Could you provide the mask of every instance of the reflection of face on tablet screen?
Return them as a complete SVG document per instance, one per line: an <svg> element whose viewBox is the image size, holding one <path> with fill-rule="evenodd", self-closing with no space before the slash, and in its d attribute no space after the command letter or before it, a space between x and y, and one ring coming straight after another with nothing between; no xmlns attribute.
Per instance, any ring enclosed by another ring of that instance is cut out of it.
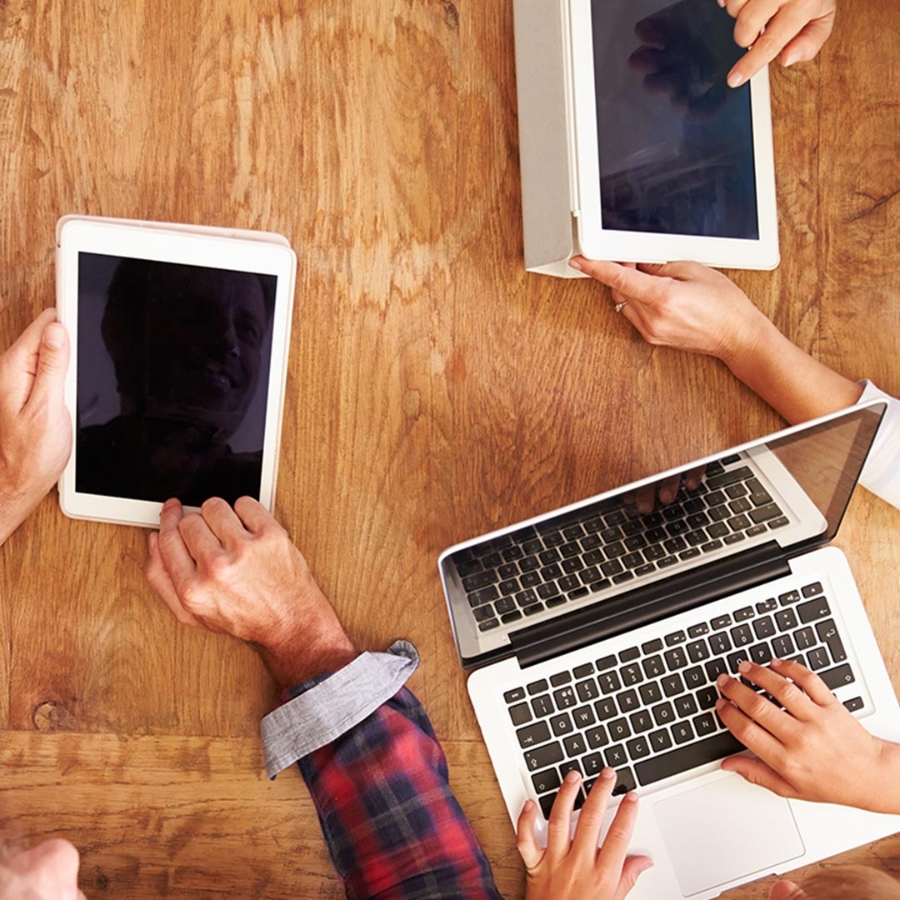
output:
<svg viewBox="0 0 900 900"><path fill-rule="evenodd" d="M217 495L232 503L243 494L259 498L276 284L277 277L198 266L115 257L81 252L78 267L78 337L76 491L83 493L161 502L176 496L186 505L195 506Z"/></svg>
<svg viewBox="0 0 900 900"><path fill-rule="evenodd" d="M733 41L734 20L712 0L682 0L673 4L655 0L591 0L603 229L744 239L759 238L749 83L734 91L726 85L726 75L744 52Z"/></svg>

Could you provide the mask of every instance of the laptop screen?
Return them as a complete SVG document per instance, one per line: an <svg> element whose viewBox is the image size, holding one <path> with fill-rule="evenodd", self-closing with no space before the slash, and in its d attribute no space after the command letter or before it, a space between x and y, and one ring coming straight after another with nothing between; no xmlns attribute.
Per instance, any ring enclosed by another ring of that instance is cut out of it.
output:
<svg viewBox="0 0 900 900"><path fill-rule="evenodd" d="M592 13L602 219L604 229L755 240L759 237L749 83L733 90L726 85L727 73L744 52L733 40L734 20L712 0L682 0L674 4L653 0L591 0Z"/></svg>
<svg viewBox="0 0 900 900"><path fill-rule="evenodd" d="M679 577L711 564L721 571L732 557L768 548L775 557L795 555L829 542L836 534L880 422L885 404L873 403L766 438L674 470L664 476L624 487L451 548L441 556L440 567L461 660L470 667L508 653L510 634L555 617L653 584L674 584Z"/></svg>

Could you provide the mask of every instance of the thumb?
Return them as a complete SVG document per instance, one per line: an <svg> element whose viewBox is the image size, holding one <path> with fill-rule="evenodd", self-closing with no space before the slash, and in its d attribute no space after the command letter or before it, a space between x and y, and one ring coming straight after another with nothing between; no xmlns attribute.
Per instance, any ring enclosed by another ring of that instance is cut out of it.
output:
<svg viewBox="0 0 900 900"><path fill-rule="evenodd" d="M527 869L532 869L542 860L544 852L537 842L535 836L535 825L537 817L537 807L534 801L529 799L525 804L517 822L517 849Z"/></svg>
<svg viewBox="0 0 900 900"><path fill-rule="evenodd" d="M68 337L65 327L58 322L51 322L44 329L39 350L37 370L34 384L29 402L37 401L47 404L58 402L62 404L65 377L69 362L70 351Z"/></svg>
<svg viewBox="0 0 900 900"><path fill-rule="evenodd" d="M798 62L811 60L815 57L830 35L833 28L833 17L825 17L811 21L785 46L780 55L780 61L784 67L788 67Z"/></svg>
<svg viewBox="0 0 900 900"><path fill-rule="evenodd" d="M736 773L752 784L765 788L782 797L798 797L797 791L788 782L762 761L742 756L734 756L722 761L722 769Z"/></svg>
<svg viewBox="0 0 900 900"><path fill-rule="evenodd" d="M639 856L629 856L626 860L624 864L621 877L615 895L615 900L622 900L634 887L640 875L654 865L652 858L641 855Z"/></svg>

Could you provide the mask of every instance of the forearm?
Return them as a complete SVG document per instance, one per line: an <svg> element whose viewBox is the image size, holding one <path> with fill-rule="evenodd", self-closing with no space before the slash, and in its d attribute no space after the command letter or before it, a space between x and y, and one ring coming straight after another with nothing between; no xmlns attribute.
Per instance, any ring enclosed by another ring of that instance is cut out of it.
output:
<svg viewBox="0 0 900 900"><path fill-rule="evenodd" d="M499 900L490 867L467 820L449 786L446 761L425 714L415 697L405 688L365 720L333 742L300 760L299 766L313 798L334 866L345 883L347 896L356 900L421 900L451 897Z"/></svg>
<svg viewBox="0 0 900 900"><path fill-rule="evenodd" d="M793 425L856 404L864 390L859 384L838 374L803 351L782 335L770 321L760 314L744 341L733 351L721 356L735 376L758 394Z"/></svg>
<svg viewBox="0 0 900 900"><path fill-rule="evenodd" d="M879 812L894 814L900 814L900 744L887 741L881 741L880 765L867 771L866 776L868 784L866 808Z"/></svg>

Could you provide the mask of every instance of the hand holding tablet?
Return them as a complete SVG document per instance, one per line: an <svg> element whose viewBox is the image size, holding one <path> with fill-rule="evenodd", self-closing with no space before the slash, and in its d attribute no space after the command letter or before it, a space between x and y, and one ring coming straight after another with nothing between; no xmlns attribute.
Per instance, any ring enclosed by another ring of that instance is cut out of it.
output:
<svg viewBox="0 0 900 900"><path fill-rule="evenodd" d="M175 496L192 509L214 495L233 503L239 496L254 496L270 511L273 504L296 264L294 253L281 236L249 232L70 217L58 226L58 294L60 318L69 328L75 353L66 384L66 400L75 424L75 450L60 482L60 504L68 516L156 526L163 501Z"/></svg>

